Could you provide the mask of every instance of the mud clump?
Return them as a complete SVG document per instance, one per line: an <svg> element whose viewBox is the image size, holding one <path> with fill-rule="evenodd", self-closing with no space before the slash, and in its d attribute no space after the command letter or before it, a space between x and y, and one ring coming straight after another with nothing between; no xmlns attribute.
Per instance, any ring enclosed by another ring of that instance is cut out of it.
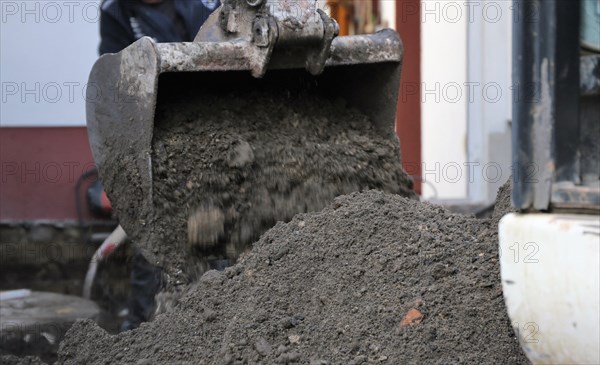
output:
<svg viewBox="0 0 600 365"><path fill-rule="evenodd" d="M179 279L177 272L184 272L188 278L212 268L230 264L268 229L280 221L290 221L295 214L321 210L337 196L370 188L415 198L411 180L401 167L398 141L375 128L370 120L358 110L350 108L341 100L334 101L302 92L291 95L257 91L250 93L231 93L226 96L203 94L174 100L162 99L157 109L152 149L154 214L146 225L150 229L137 236L137 240L173 278Z"/></svg>
<svg viewBox="0 0 600 365"><path fill-rule="evenodd" d="M296 215L289 223L279 223L262 236L250 252L241 257L236 265L223 271L210 270L187 290L175 308L135 330L111 336L90 321L78 322L70 329L59 350L59 363L71 364L82 363L100 364L109 363L269 364L273 363L328 364L436 364L527 363L506 313L502 294L498 260L497 221L452 214L441 207L375 191L340 196L321 212Z"/></svg>

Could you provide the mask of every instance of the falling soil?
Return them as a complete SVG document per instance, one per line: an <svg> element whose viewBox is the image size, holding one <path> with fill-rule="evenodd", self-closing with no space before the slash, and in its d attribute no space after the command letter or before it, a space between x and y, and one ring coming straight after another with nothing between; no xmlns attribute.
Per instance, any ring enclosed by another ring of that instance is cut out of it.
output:
<svg viewBox="0 0 600 365"><path fill-rule="evenodd" d="M349 107L341 100L333 101L304 92L275 94L271 92L253 91L214 95L204 94L161 100L157 109L152 149L153 177L153 214L147 228L134 235L134 239L144 247L157 264L166 268L171 280L189 281L195 273L203 273L207 268L235 262L238 256L278 221L290 221L295 214L321 210L337 196L361 190L372 189L413 197L412 182L401 166L398 142L396 136L388 136L376 129L368 118L357 110Z"/></svg>
<svg viewBox="0 0 600 365"><path fill-rule="evenodd" d="M230 364L256 363L349 364L377 363L392 364L522 364L527 363L510 324L503 301L498 263L497 219L479 219L453 214L441 207L375 191L340 196L321 212L296 215L289 223L279 223L260 238L249 253L243 255L237 264L222 271L210 270L187 290L175 308L135 330L111 336L91 321L78 322L69 331L59 351L59 362L68 364L149 363Z"/></svg>

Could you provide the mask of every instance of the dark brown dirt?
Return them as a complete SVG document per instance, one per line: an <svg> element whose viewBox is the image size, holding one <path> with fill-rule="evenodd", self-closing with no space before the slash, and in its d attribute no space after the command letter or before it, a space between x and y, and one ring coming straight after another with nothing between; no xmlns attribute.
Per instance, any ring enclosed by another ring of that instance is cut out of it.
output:
<svg viewBox="0 0 600 365"><path fill-rule="evenodd" d="M20 357L10 354L0 354L0 364L5 365L41 365L46 364L37 357L32 356L28 356Z"/></svg>
<svg viewBox="0 0 600 365"><path fill-rule="evenodd" d="M147 245L161 264L177 277L178 269L193 277L190 267L203 273L207 269L209 260L234 260L277 221L290 221L295 214L321 210L337 196L361 190L372 189L413 197L412 182L401 166L398 139L383 136L361 112L346 106L342 100L332 101L300 91L292 95L256 91L249 94L245 92L213 95L203 94L174 100L162 99L157 110L153 142L154 216L149 226L154 228L155 235ZM193 237L199 244L191 248L193 255L188 254L188 219L193 216Z"/></svg>
<svg viewBox="0 0 600 365"><path fill-rule="evenodd" d="M298 214L290 223L280 223L263 235L250 252L241 257L238 264L221 272L211 270L187 291L174 309L132 331L113 336L107 334L91 321L79 322L71 328L59 351L59 362L67 364L149 363L230 364L256 363L349 364L377 363L390 364L527 364L507 317L502 295L498 263L497 220L475 218L452 214L443 208L375 191L341 196L320 213Z"/></svg>
<svg viewBox="0 0 600 365"><path fill-rule="evenodd" d="M492 219L499 221L503 216L509 213L518 211L512 205L511 195L512 191L512 177L509 177L508 181L503 185L499 189L497 195L495 204L492 216Z"/></svg>

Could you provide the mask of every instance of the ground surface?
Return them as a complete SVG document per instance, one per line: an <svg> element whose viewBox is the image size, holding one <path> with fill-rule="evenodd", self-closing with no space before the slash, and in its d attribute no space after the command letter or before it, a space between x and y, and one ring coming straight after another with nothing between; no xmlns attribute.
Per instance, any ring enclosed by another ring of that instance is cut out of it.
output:
<svg viewBox="0 0 600 365"><path fill-rule="evenodd" d="M0 352L0 364L5 365L40 365L45 364L38 357L28 356L20 357L10 354L4 354Z"/></svg>
<svg viewBox="0 0 600 365"><path fill-rule="evenodd" d="M251 252L241 258L239 263L223 272L209 271L183 295L178 306L136 330L111 337L91 321L79 322L70 330L61 346L60 363L131 363L135 364L164 363L215 364L258 363L350 364L373 363L404 364L527 363L507 317L502 296L498 262L497 219L483 220L452 214L440 207L374 191L341 197L321 212L297 215L290 223L279 223L256 242Z"/></svg>

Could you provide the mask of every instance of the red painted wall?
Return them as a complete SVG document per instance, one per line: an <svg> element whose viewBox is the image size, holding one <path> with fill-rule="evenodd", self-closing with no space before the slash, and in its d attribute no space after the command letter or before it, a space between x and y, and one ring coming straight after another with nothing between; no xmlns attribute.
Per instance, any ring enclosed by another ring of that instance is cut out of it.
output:
<svg viewBox="0 0 600 365"><path fill-rule="evenodd" d="M52 128L0 128L0 221L12 221L44 219L53 220L77 220L75 197L75 186L81 174L94 168L93 160L88 142L86 127L54 127ZM90 218L85 204L83 204L84 218Z"/></svg>
<svg viewBox="0 0 600 365"><path fill-rule="evenodd" d="M406 170L415 180L415 190L421 194L421 86L421 44L420 40L421 34L421 10L420 6L421 0L396 0L396 18L397 28L404 45L404 55L402 71L401 87L399 97L396 130L401 142L402 161Z"/></svg>

